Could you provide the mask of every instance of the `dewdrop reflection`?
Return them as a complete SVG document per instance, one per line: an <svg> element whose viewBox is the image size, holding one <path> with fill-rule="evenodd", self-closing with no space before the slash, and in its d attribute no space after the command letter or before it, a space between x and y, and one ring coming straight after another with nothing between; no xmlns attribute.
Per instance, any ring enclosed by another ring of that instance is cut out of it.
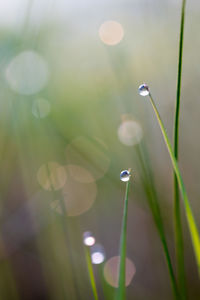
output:
<svg viewBox="0 0 200 300"><path fill-rule="evenodd" d="M87 246L93 246L95 243L95 238L90 231L86 231L88 232L84 232L83 235L83 243Z"/></svg>
<svg viewBox="0 0 200 300"><path fill-rule="evenodd" d="M91 247L91 259L93 264L100 264L104 262L105 258L105 252L103 246L99 244L95 244L95 245Z"/></svg>
<svg viewBox="0 0 200 300"><path fill-rule="evenodd" d="M37 52L33 51L26 51L22 52L12 59L6 70L6 78L9 84L11 89L20 94L29 95L35 94L41 90L47 83L49 76L49 72L47 64L43 57L40 56Z"/></svg>
<svg viewBox="0 0 200 300"><path fill-rule="evenodd" d="M128 182L130 179L130 175L131 177L129 170L123 170L120 174L120 180L124 182Z"/></svg>
<svg viewBox="0 0 200 300"><path fill-rule="evenodd" d="M138 89L139 90L139 94L142 96L146 96L149 95L149 89L148 85L144 83L145 84L140 85Z"/></svg>
<svg viewBox="0 0 200 300"><path fill-rule="evenodd" d="M132 120L126 120L128 121L123 121L121 125L119 126L118 131L118 137L121 143L127 146L132 146L137 144L140 143L141 140L143 136L143 133L141 125L137 122Z"/></svg>
<svg viewBox="0 0 200 300"><path fill-rule="evenodd" d="M108 283L109 284L114 287L118 287L118 281L119 267L120 257L118 256L116 256L111 258L105 263L104 268L104 275L105 279ZM135 266L132 261L128 258L126 258L126 286L128 286L131 282L136 272L136 270Z"/></svg>
<svg viewBox="0 0 200 300"><path fill-rule="evenodd" d="M91 254L92 263L95 264L101 264L104 260L104 254L100 252L96 252Z"/></svg>
<svg viewBox="0 0 200 300"><path fill-rule="evenodd" d="M99 33L100 38L103 43L112 46L117 44L123 39L124 33L124 32L123 28L121 24L115 21L106 21L100 26Z"/></svg>

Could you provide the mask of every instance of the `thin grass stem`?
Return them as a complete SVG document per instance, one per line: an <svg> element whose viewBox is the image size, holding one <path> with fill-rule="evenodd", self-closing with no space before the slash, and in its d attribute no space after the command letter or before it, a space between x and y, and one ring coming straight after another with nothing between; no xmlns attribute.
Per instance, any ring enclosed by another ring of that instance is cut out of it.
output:
<svg viewBox="0 0 200 300"><path fill-rule="evenodd" d="M93 270L92 262L91 259L91 255L90 250L88 246L85 246L85 253L86 259L88 270L89 277L92 289L94 299L97 300L98 300L98 295L97 291L95 278Z"/></svg>
<svg viewBox="0 0 200 300"><path fill-rule="evenodd" d="M181 295L183 299L186 299L186 285L185 281L184 260L184 247L182 229L181 221L180 202L178 183L177 177L174 171L174 217L175 239L175 244L176 254L177 266L178 282L180 289ZM174 155L177 161L178 161L179 136L179 126L180 104L181 87L182 67L183 43L184 32L185 10L186 0L182 0L181 19L180 27L179 48L178 72L177 83L176 102L176 106L174 126Z"/></svg>
<svg viewBox="0 0 200 300"><path fill-rule="evenodd" d="M186 216L188 224L192 242L196 259L196 261L198 269L199 277L200 275L200 241L199 234L195 220L192 211L186 191L184 183L178 165L177 161L174 154L172 146L169 139L163 123L154 101L152 97L151 93L149 93L149 97L153 108L157 118L163 137L168 150L175 174L176 174L179 187L179 188L181 192L184 205L185 209Z"/></svg>
<svg viewBox="0 0 200 300"><path fill-rule="evenodd" d="M142 179L142 181L146 195L147 195L148 203L150 207L154 221L163 247L164 254L166 261L168 269L175 300L176 299L179 299L179 294L175 276L172 263L171 260L166 238L165 234L164 225L162 219L159 203L152 176L150 167L148 163L148 159L145 159L141 148L139 144L137 148L136 148L139 159L140 165L142 169L143 174Z"/></svg>
<svg viewBox="0 0 200 300"><path fill-rule="evenodd" d="M130 179L126 184L125 198L124 203L123 217L121 230L120 245L120 258L119 269L118 288L116 298L116 300L124 300L126 297L126 289L125 285L126 277L126 249L127 245L126 241L127 229L127 224L128 204L128 199L130 183Z"/></svg>

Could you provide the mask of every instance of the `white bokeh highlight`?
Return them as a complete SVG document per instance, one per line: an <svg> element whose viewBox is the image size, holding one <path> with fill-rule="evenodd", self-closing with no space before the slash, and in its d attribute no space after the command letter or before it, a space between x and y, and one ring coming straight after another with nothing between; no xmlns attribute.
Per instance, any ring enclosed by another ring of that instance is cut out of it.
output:
<svg viewBox="0 0 200 300"><path fill-rule="evenodd" d="M105 252L103 246L99 244L95 244L95 245L91 247L91 259L93 264L100 264L104 262L105 258Z"/></svg>
<svg viewBox="0 0 200 300"><path fill-rule="evenodd" d="M8 83L11 89L16 92L20 94L27 95L32 95L42 90L46 85L48 81L49 77L49 71L47 63L44 58L35 51L30 50L28 51L24 51L19 54L12 59L8 65L6 69L5 75Z"/></svg>
<svg viewBox="0 0 200 300"><path fill-rule="evenodd" d="M102 42L107 45L112 46L116 45L122 41L124 35L124 31L122 25L118 22L110 20L111 21L107 21L102 24L99 29L99 36Z"/></svg>
<svg viewBox="0 0 200 300"><path fill-rule="evenodd" d="M141 126L137 121L131 120L126 120L121 123L118 129L118 137L121 143L127 146L133 146L139 143L140 143L141 140L143 136L143 131Z"/></svg>
<svg viewBox="0 0 200 300"><path fill-rule="evenodd" d="M83 242L86 246L90 246L89 247L94 245L95 243L95 238L90 231L87 231L83 233Z"/></svg>

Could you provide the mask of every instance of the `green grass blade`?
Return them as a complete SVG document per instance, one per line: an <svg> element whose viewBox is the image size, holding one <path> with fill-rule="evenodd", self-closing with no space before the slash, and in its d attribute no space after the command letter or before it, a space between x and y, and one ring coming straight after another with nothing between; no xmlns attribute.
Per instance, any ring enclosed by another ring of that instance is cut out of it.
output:
<svg viewBox="0 0 200 300"><path fill-rule="evenodd" d="M126 188L124 204L123 216L121 232L120 243L120 260L119 269L118 288L117 293L116 300L124 300L126 296L126 289L125 285L126 275L126 244L127 224L128 204L129 187L130 185L130 179L126 184Z"/></svg>
<svg viewBox="0 0 200 300"><path fill-rule="evenodd" d="M186 0L182 0L182 4L181 21L180 29L179 48L179 52L178 71L177 85L176 102L175 123L174 130L174 151L175 157L178 157L178 148L179 126L179 122L180 108L180 104L181 86L182 68L182 64L183 46L184 26L185 16L185 8Z"/></svg>
<svg viewBox="0 0 200 300"><path fill-rule="evenodd" d="M178 182L175 172L174 173L174 216L175 238L175 244L177 264L178 281L182 298L185 299L186 297L185 272L184 271L184 245L183 240L181 220L180 205ZM180 27L179 50L178 73L177 83L176 104L175 118L174 127L174 154L177 161L178 161L179 134L179 126L180 104L181 87L182 65L183 43L184 30L185 8L186 0L182 0L181 21Z"/></svg>
<svg viewBox="0 0 200 300"><path fill-rule="evenodd" d="M98 295L96 285L93 269L91 258L90 250L89 247L85 246L85 251L86 259L88 270L89 277L92 289L93 295L95 300L98 300Z"/></svg>
<svg viewBox="0 0 200 300"><path fill-rule="evenodd" d="M167 240L165 234L164 226L161 213L158 199L153 179L153 175L152 175L150 166L149 165L149 160L147 156L143 154L144 145L142 148L139 144L136 148L136 150L138 155L139 161L142 171L143 176L142 177L142 181L147 198L149 206L150 207L153 218L155 224L163 247L163 250L167 265L171 282L172 287L175 299L180 299L175 276L172 263L171 260L167 243Z"/></svg>
<svg viewBox="0 0 200 300"><path fill-rule="evenodd" d="M169 139L159 113L157 109L151 94L149 94L149 97L153 108L155 113L165 141L171 160L177 179L182 196L185 209L186 216L188 224L191 237L195 255L199 274L200 277L200 241L199 234L192 211L186 191L185 187L175 156Z"/></svg>

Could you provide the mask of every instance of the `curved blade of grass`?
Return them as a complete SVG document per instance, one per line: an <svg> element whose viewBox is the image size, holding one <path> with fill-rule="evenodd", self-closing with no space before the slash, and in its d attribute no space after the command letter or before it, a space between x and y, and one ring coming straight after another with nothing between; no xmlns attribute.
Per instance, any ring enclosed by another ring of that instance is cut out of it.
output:
<svg viewBox="0 0 200 300"><path fill-rule="evenodd" d="M174 216L175 238L175 242L176 256L177 264L178 282L182 298L185 299L186 297L185 274L184 269L184 247L182 229L181 221L180 204L178 184L177 176L174 171ZM174 125L174 154L177 161L178 161L178 157L179 135L179 122L180 106L181 84L182 68L182 64L183 42L184 30L185 10L186 0L182 0L181 19L180 29L179 46L179 50L178 73L177 83L176 102L175 120Z"/></svg>
<svg viewBox="0 0 200 300"><path fill-rule="evenodd" d="M124 203L123 217L121 230L120 245L120 258L119 269L118 288L116 298L116 300L125 300L126 294L125 279L126 281L126 244L127 224L128 204L128 199L130 182L129 180L126 184L125 198Z"/></svg>
<svg viewBox="0 0 200 300"><path fill-rule="evenodd" d="M142 177L142 181L147 198L149 206L150 207L153 218L155 224L162 244L165 257L168 269L172 287L175 299L180 299L177 285L176 280L174 273L173 266L171 260L167 243L167 240L165 234L164 226L161 213L158 199L153 179L153 175L151 171L151 167L149 165L149 160L146 154L146 152L142 151L144 148L144 144L142 148L140 145L136 146L136 150L138 155L140 165L142 169L143 176Z"/></svg>
<svg viewBox="0 0 200 300"><path fill-rule="evenodd" d="M149 97L153 108L157 118L165 143L167 147L174 170L175 174L176 174L179 187L180 190L182 195L187 220L192 241L193 246L197 264L199 275L200 277L200 241L199 234L192 211L186 191L185 187L179 168L173 151L172 146L169 139L159 113L157 109L151 94L149 92Z"/></svg>
<svg viewBox="0 0 200 300"><path fill-rule="evenodd" d="M91 258L90 250L89 247L85 246L85 251L86 259L88 270L89 277L92 289L93 295L95 300L98 300L98 295L96 285L93 269Z"/></svg>

